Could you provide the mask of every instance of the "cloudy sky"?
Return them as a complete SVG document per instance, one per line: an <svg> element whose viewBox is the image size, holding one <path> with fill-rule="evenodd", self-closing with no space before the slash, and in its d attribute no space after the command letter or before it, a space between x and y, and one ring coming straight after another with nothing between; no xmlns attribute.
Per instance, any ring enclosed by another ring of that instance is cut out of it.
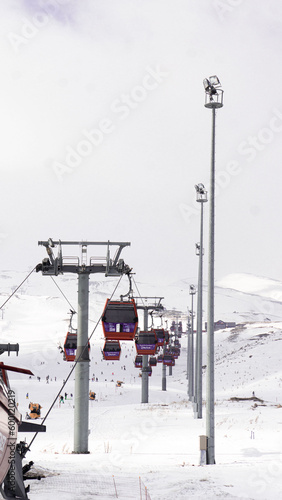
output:
<svg viewBox="0 0 282 500"><path fill-rule="evenodd" d="M0 6L1 48L1 194L0 249L1 269L30 269L45 257L44 249L36 242L48 239L102 241L130 241L132 246L123 252L123 257L136 273L137 279L144 282L169 283L188 278L195 281L198 264L194 245L199 239L199 208L195 201L195 183L203 182L209 191L211 128L211 111L204 107L203 78L217 74L224 90L224 107L217 112L216 145L217 196L216 205L216 280L230 273L245 272L282 280L280 215L281 211L281 186L282 94L281 90L282 4L276 0L78 0L2 0ZM205 206L205 247L207 260L208 202Z"/></svg>

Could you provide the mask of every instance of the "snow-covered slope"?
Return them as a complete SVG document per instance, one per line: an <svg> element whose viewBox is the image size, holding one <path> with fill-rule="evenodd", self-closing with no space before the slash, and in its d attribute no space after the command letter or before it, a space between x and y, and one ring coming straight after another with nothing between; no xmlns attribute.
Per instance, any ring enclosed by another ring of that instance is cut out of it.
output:
<svg viewBox="0 0 282 500"><path fill-rule="evenodd" d="M97 401L90 402L90 418L89 455L75 455L71 453L73 448L73 413L74 373L63 391L69 395L63 404L56 403L46 422L48 432L37 436L27 456L46 477L39 482L31 481L30 499L45 500L60 494L61 500L74 499L146 498L145 487L152 500L219 498L233 499L277 500L282 498L281 426L282 422L282 372L281 363L282 319L278 318L280 305L267 290L267 285L273 292L272 283L254 289L255 277L248 276L253 284L229 278L218 284L216 297L219 319L236 320L240 325L231 330L222 330L215 333L216 466L199 466L199 435L205 434L205 367L203 381L203 420L194 419L192 406L187 397L187 337L183 334L181 354L171 376L167 375L167 391L161 391L161 366L154 367L150 383L148 404L141 404L141 380L133 363L135 348L131 342L123 344L120 362L106 362L102 360L101 351L103 340L100 325L91 340L90 388L96 391ZM43 418L60 389L73 364L64 361L56 345L63 342L67 330L69 305L51 278L33 274L23 286L23 293L19 290L5 306L0 325L2 342L20 342L20 356L2 354L1 360L16 365L31 368L35 376L31 379L19 374L11 374L10 379L17 396L20 410L24 418L30 401L41 403ZM142 295L164 296L164 303L168 309L186 313L188 280L181 284L168 286L158 291L156 286L137 283ZM105 302L118 280L104 279L90 284L90 334L101 312ZM12 289L24 279L24 274L2 272L0 278L2 304ZM55 278L62 290L75 309L77 288L76 278L63 277ZM274 303L277 315L265 315L258 307L252 311L254 293L258 304ZM203 347L203 365L206 365L206 335L204 332ZM115 387L117 379L124 382L122 388ZM126 293L127 285L126 280L119 293ZM32 435L20 435L30 443ZM253 394L264 402L250 400ZM232 303L236 312L231 318ZM257 315L257 322L251 321Z"/></svg>

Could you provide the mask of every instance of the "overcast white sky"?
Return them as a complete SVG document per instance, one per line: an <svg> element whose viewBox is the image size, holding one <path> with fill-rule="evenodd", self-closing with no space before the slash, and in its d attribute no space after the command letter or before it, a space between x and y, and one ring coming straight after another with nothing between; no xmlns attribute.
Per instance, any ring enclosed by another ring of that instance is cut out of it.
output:
<svg viewBox="0 0 282 500"><path fill-rule="evenodd" d="M280 215L281 211L281 183L282 95L281 88L282 4L276 0L217 0L2 0L0 6L1 48L1 179L0 268L29 270L45 257L44 248L36 246L38 241L47 239L103 241L130 241L132 246L123 253L126 262L135 269L137 280L170 284L182 278L196 279L198 263L194 245L199 239L199 212L195 207L195 183L203 182L209 190L211 127L211 111L204 107L203 78L217 73L224 90L224 107L217 112L216 165L218 186L216 208L216 280L235 272L247 272L282 280ZM208 203L205 207L205 246L207 259Z"/></svg>

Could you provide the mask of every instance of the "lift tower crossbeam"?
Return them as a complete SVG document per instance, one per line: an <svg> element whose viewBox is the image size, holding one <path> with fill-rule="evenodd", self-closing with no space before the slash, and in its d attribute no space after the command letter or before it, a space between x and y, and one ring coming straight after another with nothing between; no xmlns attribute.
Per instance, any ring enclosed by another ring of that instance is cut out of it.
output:
<svg viewBox="0 0 282 500"><path fill-rule="evenodd" d="M75 400L74 423L74 453L89 453L88 449L89 421L89 365L88 342L88 321L89 299L89 275L95 273L102 273L106 276L118 276L129 273L131 269L124 262L120 257L121 252L126 246L130 246L130 242L109 242L65 241L55 241L50 238L46 241L39 241L37 244L45 247L48 255L42 262L36 266L36 272L41 271L43 275L55 276L66 273L74 273L78 275L78 317L77 346L75 374ZM87 263L87 246L107 246L106 257L90 257L89 263ZM81 258L77 257L63 257L62 250L62 246L79 246L81 249ZM110 256L110 246L118 247L115 255L112 260ZM58 246L58 252L56 257L54 256L53 249Z"/></svg>

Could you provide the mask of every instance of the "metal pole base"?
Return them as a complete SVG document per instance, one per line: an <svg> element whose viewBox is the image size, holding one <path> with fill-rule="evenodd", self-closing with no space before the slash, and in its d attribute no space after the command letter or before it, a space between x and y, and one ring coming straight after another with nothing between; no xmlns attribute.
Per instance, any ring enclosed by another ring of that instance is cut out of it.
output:
<svg viewBox="0 0 282 500"><path fill-rule="evenodd" d="M206 450L200 450L200 466L206 465L207 463L207 455Z"/></svg>
<svg viewBox="0 0 282 500"><path fill-rule="evenodd" d="M213 465L217 462L215 462L214 443L214 439L213 438L207 437L207 464Z"/></svg>
<svg viewBox="0 0 282 500"><path fill-rule="evenodd" d="M143 358L142 365L142 386L141 403L148 403L149 387L149 372L148 355L143 355L142 358Z"/></svg>
<svg viewBox="0 0 282 500"><path fill-rule="evenodd" d="M166 391L166 365L163 364L162 369L162 391Z"/></svg>
<svg viewBox="0 0 282 500"><path fill-rule="evenodd" d="M89 419L88 415L89 409L89 361L79 361L76 366L75 371L75 398L74 421L74 453L88 453L88 449Z"/></svg>
<svg viewBox="0 0 282 500"><path fill-rule="evenodd" d="M90 451L72 451L72 454L90 454Z"/></svg>

